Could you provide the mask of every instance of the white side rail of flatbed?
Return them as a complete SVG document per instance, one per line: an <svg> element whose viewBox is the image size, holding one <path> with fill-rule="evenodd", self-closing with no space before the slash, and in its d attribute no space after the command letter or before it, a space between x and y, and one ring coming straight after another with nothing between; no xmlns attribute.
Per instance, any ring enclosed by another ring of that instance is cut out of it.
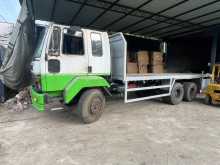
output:
<svg viewBox="0 0 220 165"><path fill-rule="evenodd" d="M144 100L146 100L163 97L170 96L174 83L179 80L182 81L195 80L199 80L201 83L202 79L210 78L209 77L211 76L208 74L201 74L181 73L168 73L154 74L148 73L150 74L131 74L127 75L124 82L125 86L124 95L124 102L126 103ZM157 94L154 94L149 96L132 98L130 99L128 98L128 94L131 92L137 92L137 91L141 92L149 90L156 90L154 89L158 89ZM135 82L137 83L138 82L145 81L145 83L149 81L159 81L161 80L165 80L165 83L158 85L153 85L141 87L129 87L129 83ZM160 92L160 90L162 91L164 92Z"/></svg>

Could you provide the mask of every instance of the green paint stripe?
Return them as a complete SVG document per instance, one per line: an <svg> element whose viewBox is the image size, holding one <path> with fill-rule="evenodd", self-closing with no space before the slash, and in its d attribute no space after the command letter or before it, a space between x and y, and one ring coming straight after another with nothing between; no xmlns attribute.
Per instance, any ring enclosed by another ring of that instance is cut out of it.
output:
<svg viewBox="0 0 220 165"><path fill-rule="evenodd" d="M41 81L42 91L45 92L46 92L63 91L68 84L75 78L79 76L87 76L85 77L94 76L109 76L105 74L44 74L46 75L41 75Z"/></svg>

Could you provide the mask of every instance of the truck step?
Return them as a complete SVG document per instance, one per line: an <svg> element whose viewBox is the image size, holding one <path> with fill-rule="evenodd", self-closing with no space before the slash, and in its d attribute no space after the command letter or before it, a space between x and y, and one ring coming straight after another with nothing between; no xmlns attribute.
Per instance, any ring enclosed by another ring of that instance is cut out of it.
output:
<svg viewBox="0 0 220 165"><path fill-rule="evenodd" d="M60 111L64 110L64 107L53 107L55 108L51 108L50 111Z"/></svg>

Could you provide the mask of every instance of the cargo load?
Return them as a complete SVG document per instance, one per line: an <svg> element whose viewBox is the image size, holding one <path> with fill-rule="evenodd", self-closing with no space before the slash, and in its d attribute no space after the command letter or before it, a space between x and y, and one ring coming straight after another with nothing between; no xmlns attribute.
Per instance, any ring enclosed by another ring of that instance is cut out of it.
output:
<svg viewBox="0 0 220 165"><path fill-rule="evenodd" d="M163 58L163 54L160 52L152 52L151 55L150 69L152 73L164 73L164 67Z"/></svg>
<svg viewBox="0 0 220 165"><path fill-rule="evenodd" d="M137 54L138 68L138 72L141 73L148 73L149 58L149 52L147 51L138 51Z"/></svg>
<svg viewBox="0 0 220 165"><path fill-rule="evenodd" d="M127 65L127 73L129 74L138 73L138 66L136 62L128 62Z"/></svg>

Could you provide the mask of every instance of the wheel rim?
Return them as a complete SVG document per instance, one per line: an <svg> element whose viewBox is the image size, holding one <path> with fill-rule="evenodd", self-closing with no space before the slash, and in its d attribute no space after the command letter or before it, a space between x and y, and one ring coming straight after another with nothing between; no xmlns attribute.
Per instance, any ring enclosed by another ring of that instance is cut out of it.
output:
<svg viewBox="0 0 220 165"><path fill-rule="evenodd" d="M174 96L177 98L180 98L181 94L181 90L180 89L176 89L174 92Z"/></svg>
<svg viewBox="0 0 220 165"><path fill-rule="evenodd" d="M90 109L90 113L93 115L99 114L102 110L102 102L100 98L94 98L91 103Z"/></svg>
<svg viewBox="0 0 220 165"><path fill-rule="evenodd" d="M196 92L195 88L192 88L190 91L190 96L193 97L194 97Z"/></svg>

